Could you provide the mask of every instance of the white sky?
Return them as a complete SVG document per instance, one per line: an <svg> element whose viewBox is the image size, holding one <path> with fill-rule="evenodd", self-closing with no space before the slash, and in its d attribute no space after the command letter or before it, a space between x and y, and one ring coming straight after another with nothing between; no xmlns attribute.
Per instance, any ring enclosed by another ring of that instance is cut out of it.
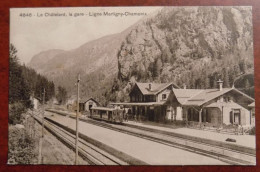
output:
<svg viewBox="0 0 260 172"><path fill-rule="evenodd" d="M10 43L13 43L18 50L18 56L21 62L26 64L30 61L32 57L42 51L53 49L58 49L69 50L74 49L89 41L97 39L106 35L118 33L124 30L145 16L124 16L122 17L106 16L90 17L92 16L69 17L70 16L62 17L37 17L37 13L45 15L45 13L77 13L75 12L87 14L95 12L123 12L121 13L130 12L143 12L150 14L163 7L77 7L79 8L70 7L68 8L14 8L10 9ZM32 17L20 17L20 13L32 13Z"/></svg>

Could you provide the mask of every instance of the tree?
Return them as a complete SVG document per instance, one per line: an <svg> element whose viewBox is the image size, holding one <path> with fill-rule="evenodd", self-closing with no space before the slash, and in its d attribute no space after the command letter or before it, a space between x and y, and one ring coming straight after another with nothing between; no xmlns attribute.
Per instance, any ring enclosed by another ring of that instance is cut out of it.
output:
<svg viewBox="0 0 260 172"><path fill-rule="evenodd" d="M230 87L230 85L229 81L230 81L228 72L226 68L224 68L223 71L223 81L224 79L223 83L224 87Z"/></svg>
<svg viewBox="0 0 260 172"><path fill-rule="evenodd" d="M60 86L58 86L58 92L56 96L57 100L60 104L64 104L66 102L67 98L67 93L66 89Z"/></svg>
<svg viewBox="0 0 260 172"><path fill-rule="evenodd" d="M24 78L22 74L22 69L20 63L19 65L19 60L17 56L17 49L11 44L9 48L9 59L10 63L9 70L9 103L21 102L25 107L30 107L31 104L30 99L30 90L27 83L26 83Z"/></svg>
<svg viewBox="0 0 260 172"><path fill-rule="evenodd" d="M240 60L239 65L241 72L245 73L247 68L246 65L246 64L245 60Z"/></svg>
<svg viewBox="0 0 260 172"><path fill-rule="evenodd" d="M247 78L245 81L245 87L244 85L245 89L249 89L250 88L250 84L248 80Z"/></svg>
<svg viewBox="0 0 260 172"><path fill-rule="evenodd" d="M158 77L160 75L162 68L162 62L160 58L156 58L158 59L154 62L153 67L153 72L152 70L153 76L154 78Z"/></svg>
<svg viewBox="0 0 260 172"><path fill-rule="evenodd" d="M204 82L205 81L204 89L205 88L206 89L210 88L210 81L208 76L206 74L205 78Z"/></svg>

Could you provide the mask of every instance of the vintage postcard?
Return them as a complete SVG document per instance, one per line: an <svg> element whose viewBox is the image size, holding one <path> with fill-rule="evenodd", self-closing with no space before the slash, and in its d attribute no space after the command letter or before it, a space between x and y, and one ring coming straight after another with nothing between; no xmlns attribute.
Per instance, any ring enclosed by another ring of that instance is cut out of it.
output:
<svg viewBox="0 0 260 172"><path fill-rule="evenodd" d="M256 165L254 70L252 6L218 6L152 7L100 7L34 8L10 8L10 43L9 54L10 58L9 85L9 122L8 165L22 164L102 165Z"/></svg>

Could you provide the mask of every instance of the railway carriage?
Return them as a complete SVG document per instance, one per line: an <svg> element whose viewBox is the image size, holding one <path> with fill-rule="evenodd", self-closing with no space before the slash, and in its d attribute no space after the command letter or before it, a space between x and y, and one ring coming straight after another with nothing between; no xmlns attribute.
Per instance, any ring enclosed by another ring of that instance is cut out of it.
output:
<svg viewBox="0 0 260 172"><path fill-rule="evenodd" d="M123 111L122 109L118 109L103 107L92 107L90 113L90 117L94 119L99 119L112 122L118 123L122 123L123 121Z"/></svg>

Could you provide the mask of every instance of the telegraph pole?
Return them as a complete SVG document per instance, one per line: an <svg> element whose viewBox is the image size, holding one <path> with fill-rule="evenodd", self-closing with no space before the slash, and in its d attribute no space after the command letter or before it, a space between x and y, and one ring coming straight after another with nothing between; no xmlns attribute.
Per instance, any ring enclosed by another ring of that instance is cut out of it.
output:
<svg viewBox="0 0 260 172"><path fill-rule="evenodd" d="M79 114L79 86L80 78L80 74L78 74L77 85L77 105L76 120L76 137L75 144L76 148L75 157L75 165L78 165L78 130Z"/></svg>
<svg viewBox="0 0 260 172"><path fill-rule="evenodd" d="M38 164L42 164L42 158L43 160L42 153L42 144L44 136L44 115L45 107L44 109L45 105L45 89L44 87L43 96L43 105L42 120L42 131L40 139L39 147L39 151Z"/></svg>

